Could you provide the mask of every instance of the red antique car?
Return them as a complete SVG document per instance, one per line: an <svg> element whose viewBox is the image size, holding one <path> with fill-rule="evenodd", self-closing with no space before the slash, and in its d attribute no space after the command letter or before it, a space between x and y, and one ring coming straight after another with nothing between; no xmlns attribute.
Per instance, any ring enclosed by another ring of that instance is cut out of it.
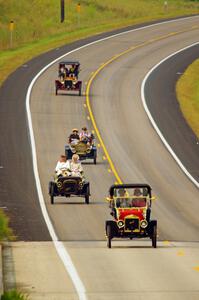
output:
<svg viewBox="0 0 199 300"><path fill-rule="evenodd" d="M63 61L59 63L58 78L60 79L55 80L55 94L57 95L59 90L67 92L72 91L77 91L80 97L81 95L82 85L82 81L79 81L78 78L79 73L80 69L80 63L77 61Z"/></svg>
<svg viewBox="0 0 199 300"><path fill-rule="evenodd" d="M113 238L144 238L149 237L152 241L152 246L156 249L157 241L157 220L151 220L151 200L155 198L151 195L151 187L147 184L121 184L119 185L112 185L109 190L109 197L106 199L109 201L109 205L111 209L112 220L107 220L105 226L106 233L107 239L107 244L108 248L111 248L111 242Z"/></svg>

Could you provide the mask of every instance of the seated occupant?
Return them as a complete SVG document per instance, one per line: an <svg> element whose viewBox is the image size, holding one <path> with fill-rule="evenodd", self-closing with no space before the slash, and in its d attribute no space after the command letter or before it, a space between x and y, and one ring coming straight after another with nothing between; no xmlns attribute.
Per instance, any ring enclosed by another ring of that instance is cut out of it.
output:
<svg viewBox="0 0 199 300"><path fill-rule="evenodd" d="M128 195L126 195L126 190L122 188L123 189L118 189L117 192L117 197L116 204L117 202L117 207L126 208L128 207L128 198L126 198L124 197Z"/></svg>
<svg viewBox="0 0 199 300"><path fill-rule="evenodd" d="M69 163L69 167L70 173L71 176L75 176L83 178L83 169L80 161L79 160L79 155L75 154L73 154L72 159Z"/></svg>
<svg viewBox="0 0 199 300"><path fill-rule="evenodd" d="M68 140L69 144L74 145L75 145L79 142L80 138L78 131L78 129L74 128L72 131L72 132L69 137Z"/></svg>
<svg viewBox="0 0 199 300"><path fill-rule="evenodd" d="M84 126L83 128L82 126L82 131L80 133L80 141L81 141L89 145L91 145L93 142L94 138L93 134L89 132L86 126Z"/></svg>
<svg viewBox="0 0 199 300"><path fill-rule="evenodd" d="M76 68L75 64L72 64L69 70L69 77L72 73L75 77L75 68L76 70L75 66Z"/></svg>
<svg viewBox="0 0 199 300"><path fill-rule="evenodd" d="M66 157L65 155L61 155L58 161L55 169L55 174L56 172L57 177L60 176L68 176L69 172L68 174L69 168L69 162L68 162Z"/></svg>
<svg viewBox="0 0 199 300"><path fill-rule="evenodd" d="M141 196L143 196L143 195L140 189L138 188L137 187L134 191L134 196L132 200L132 206L135 207L142 207L146 206L146 198ZM136 195L137 197L137 198L135 197Z"/></svg>

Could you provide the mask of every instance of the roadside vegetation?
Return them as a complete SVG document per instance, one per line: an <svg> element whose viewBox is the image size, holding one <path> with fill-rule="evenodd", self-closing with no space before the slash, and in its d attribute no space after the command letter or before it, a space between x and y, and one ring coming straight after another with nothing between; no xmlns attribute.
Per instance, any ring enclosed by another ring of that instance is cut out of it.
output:
<svg viewBox="0 0 199 300"><path fill-rule="evenodd" d="M27 300L29 299L28 296L27 296L16 290L11 290L6 292L1 296L1 300Z"/></svg>
<svg viewBox="0 0 199 300"><path fill-rule="evenodd" d="M177 93L177 95L181 110L189 125L195 133L199 140L199 59L198 59L189 66L185 72L180 78L177 83L176 89Z"/></svg>
<svg viewBox="0 0 199 300"><path fill-rule="evenodd" d="M148 21L159 19L168 18L182 15L195 14L199 12L199 2L188 0L125 0L65 0L65 21L60 24L60 0L33 0L29 1L25 0L0 0L0 85L9 73L31 58L49 50L82 38L106 31ZM9 28L10 21L14 21L14 29L12 32L12 42L11 39L11 32ZM76 9L79 2L81 6L79 13Z"/></svg>
<svg viewBox="0 0 199 300"><path fill-rule="evenodd" d="M9 219L4 212L0 209L0 242L2 242L10 240L14 240L15 238L12 230L9 226Z"/></svg>

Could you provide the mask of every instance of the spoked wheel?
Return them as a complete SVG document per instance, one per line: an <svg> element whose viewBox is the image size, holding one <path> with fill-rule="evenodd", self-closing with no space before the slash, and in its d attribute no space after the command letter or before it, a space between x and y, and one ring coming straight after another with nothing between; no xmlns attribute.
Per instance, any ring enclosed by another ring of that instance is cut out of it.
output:
<svg viewBox="0 0 199 300"><path fill-rule="evenodd" d="M157 246L157 224L156 224L153 226L151 240L152 238L152 247L156 248Z"/></svg>
<svg viewBox="0 0 199 300"><path fill-rule="evenodd" d="M107 247L110 248L111 248L111 244L112 234L111 226L109 223L107 226L106 232L107 230L106 234L107 232Z"/></svg>

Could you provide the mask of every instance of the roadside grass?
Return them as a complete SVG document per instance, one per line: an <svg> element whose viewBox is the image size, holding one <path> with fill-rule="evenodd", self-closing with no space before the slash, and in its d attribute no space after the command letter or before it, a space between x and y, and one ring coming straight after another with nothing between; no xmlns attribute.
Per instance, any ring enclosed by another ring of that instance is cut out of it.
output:
<svg viewBox="0 0 199 300"><path fill-rule="evenodd" d="M4 212L0 209L0 242L2 242L10 240L14 240L15 238L12 230L9 226L9 219Z"/></svg>
<svg viewBox="0 0 199 300"><path fill-rule="evenodd" d="M198 138L199 138L199 59L198 59L192 63L187 69L183 75L180 78L177 83L176 88L177 96L180 106L182 112L189 125L195 133Z"/></svg>
<svg viewBox="0 0 199 300"><path fill-rule="evenodd" d="M83 0L79 1L75 0L65 0L65 21L60 23L60 0L34 0L30 1L24 0L0 0L0 85L6 79L9 74L22 64L34 57L49 50L92 35L122 27L154 20L161 19L190 14L195 14L199 12L199 3L191 0L167 0L168 5L166 8L163 0ZM14 20L13 43L10 49L10 32L8 27L10 20ZM80 3L81 7L80 13L77 12L77 4Z"/></svg>
<svg viewBox="0 0 199 300"><path fill-rule="evenodd" d="M16 290L9 290L11 291L7 291L1 296L1 300L28 300L29 298L28 296Z"/></svg>

